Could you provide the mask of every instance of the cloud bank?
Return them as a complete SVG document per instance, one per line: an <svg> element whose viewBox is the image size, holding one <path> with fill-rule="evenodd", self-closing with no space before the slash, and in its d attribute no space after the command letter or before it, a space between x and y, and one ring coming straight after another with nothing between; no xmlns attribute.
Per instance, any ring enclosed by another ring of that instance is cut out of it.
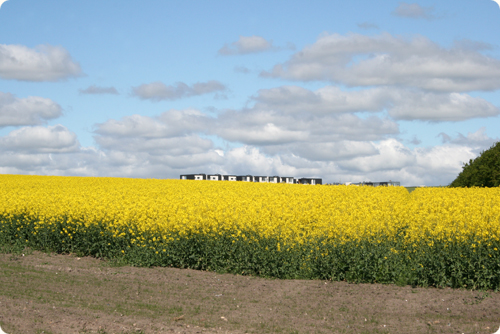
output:
<svg viewBox="0 0 500 334"><path fill-rule="evenodd" d="M460 172L462 163L476 156L479 147L472 143L458 143L462 137L472 139L477 133L451 138L449 142L430 148L408 148L401 141L391 138L375 142L343 141L303 147L301 143L294 147L295 151L285 151L279 154L270 154L260 145L246 145L230 148L217 147L213 141L195 134L176 136L149 137L143 136L116 137L110 134L96 134L98 147L80 147L72 132L62 126L22 128L0 139L0 151L2 158L1 173L65 175L175 178L184 173L258 174L292 176L320 176L327 182L353 182L375 180L398 180L407 185L446 185Z"/></svg>
<svg viewBox="0 0 500 334"><path fill-rule="evenodd" d="M313 91L297 86L282 86L277 88L261 90L253 98L256 103L256 108L282 111L288 113L306 112L315 115L334 114L360 112L380 112L386 110L394 120L416 120L436 122L443 121L461 121L469 119L496 116L500 114L500 109L484 99L461 93L437 93L418 90L412 90L386 87L352 91L343 91L335 86L326 86L320 89Z"/></svg>
<svg viewBox="0 0 500 334"><path fill-rule="evenodd" d="M328 81L352 87L359 86L390 86L418 88L430 91L441 92L488 91L500 89L500 60L483 55L479 51L457 45L451 48L444 48L422 36L417 36L408 40L385 33L377 36L366 36L358 34L351 34L344 36L337 34L323 35L313 44L296 53L286 62L275 65L271 70L261 72L261 76L303 81Z"/></svg>

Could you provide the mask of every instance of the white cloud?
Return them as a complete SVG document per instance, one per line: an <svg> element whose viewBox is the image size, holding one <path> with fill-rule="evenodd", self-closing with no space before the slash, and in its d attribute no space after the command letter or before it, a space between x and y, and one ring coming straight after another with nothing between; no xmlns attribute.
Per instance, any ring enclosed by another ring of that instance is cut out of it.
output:
<svg viewBox="0 0 500 334"><path fill-rule="evenodd" d="M329 86L313 91L297 86L283 86L275 88L259 90L258 94L252 98L256 102L255 109L279 111L287 114L296 113L309 113L315 115L356 112L378 112L387 110L390 116L397 120L450 121L460 121L469 119L496 116L500 114L500 109L484 99L460 93L435 93L412 89L400 89L388 87L384 87L352 91L342 91L337 87Z"/></svg>
<svg viewBox="0 0 500 334"><path fill-rule="evenodd" d="M225 160L218 171L239 174L254 174L290 176L318 176L323 178L324 182L340 182L383 181L399 181L404 185L447 185L456 177L461 170L462 163L476 156L475 152L467 146L445 145L425 149L419 148L411 150L395 140L390 139L379 143L371 143L377 148L378 153L356 158L338 161L312 161L293 154L267 155L256 147L248 146L238 148L225 152Z"/></svg>
<svg viewBox="0 0 500 334"><path fill-rule="evenodd" d="M226 91L226 87L221 83L214 80L203 82L196 83L190 86L182 82L178 82L174 85L170 85L168 86L161 82L155 82L148 84L144 84L132 88L132 95L141 98L139 99L144 99L156 101L167 100L173 100L216 92Z"/></svg>
<svg viewBox="0 0 500 334"><path fill-rule="evenodd" d="M196 135L168 138L149 138L139 137L121 138L106 136L96 136L96 141L102 149L113 150L118 150L124 152L146 152L151 155L166 155L174 157L185 155L192 155L204 153L213 148L213 144L211 140L204 139Z"/></svg>
<svg viewBox="0 0 500 334"><path fill-rule="evenodd" d="M435 18L435 15L431 12L435 11L433 7L423 7L416 3L410 3L412 4L401 2L392 14L396 16L409 18L418 19L422 18L424 19L431 20Z"/></svg>
<svg viewBox="0 0 500 334"><path fill-rule="evenodd" d="M162 138L175 137L205 130L211 121L211 119L197 110L192 109L180 110L173 110L173 109L163 113L156 117L151 117L139 115L135 115L123 117L121 121L111 119L103 123L96 124L96 128L95 133L101 136L109 136L118 138L127 137Z"/></svg>
<svg viewBox="0 0 500 334"><path fill-rule="evenodd" d="M379 149L379 154L366 157L361 157L346 161L340 161L338 164L352 180L357 182L362 181L376 181L389 180L400 181L404 185L447 185L455 178L461 170L462 163L477 156L473 149L467 146L448 145L436 146L429 148L416 148L412 150L406 147L398 141L393 139L389 139L374 145Z"/></svg>
<svg viewBox="0 0 500 334"><path fill-rule="evenodd" d="M429 93L418 91L396 90L392 92L392 106L388 109L389 115L395 119L402 120L420 120L437 122L440 121L461 121L469 119L496 116L500 114L500 109L489 102L481 98L459 93Z"/></svg>
<svg viewBox="0 0 500 334"><path fill-rule="evenodd" d="M222 131L224 138L235 141L256 145L266 145L281 144L287 142L293 142L305 140L308 138L308 133L304 131L299 131L289 130L278 126L273 123L268 123L245 129L239 128L228 128Z"/></svg>
<svg viewBox="0 0 500 334"><path fill-rule="evenodd" d="M271 160L274 167L265 167L276 172L275 166L282 166L285 172L291 172L299 167L287 166L280 161L284 154L290 159L310 166L304 169L318 172L317 162L324 164L332 160L350 159L356 157L377 154L377 149L367 140L384 138L387 133L397 132L397 126L392 122L375 117L364 119L348 114L301 119L304 114L296 114L276 113L254 109L243 111L228 111L220 114L218 118L211 118L195 110L171 110L156 117L150 117L135 115L118 120L110 120L96 126L95 139L100 148L106 152L120 152L120 156L136 156L152 165L163 164L173 168L189 168L206 164L206 168L218 171L223 170L231 170L233 164L244 170L245 163L240 164L232 159L235 155L245 152L257 163ZM208 139L202 137L207 134L220 137L232 143L239 142L246 144L246 149L236 148L223 150Z"/></svg>
<svg viewBox="0 0 500 334"><path fill-rule="evenodd" d="M414 164L416 160L410 149L406 148L403 144L394 139L389 139L382 141L378 144L374 144L380 154L363 157L355 157L354 159L338 162L339 166L345 169L363 172L366 173L375 171L400 169L408 165Z"/></svg>
<svg viewBox="0 0 500 334"><path fill-rule="evenodd" d="M314 114L342 113L364 111L381 111L388 107L390 102L390 92L386 89L372 89L356 91L343 91L334 86L327 86L317 90L313 91L297 86L282 86L276 88L259 90L257 95L252 99L256 101L256 108L261 109L279 110L283 112L290 113L308 112Z"/></svg>
<svg viewBox="0 0 500 334"><path fill-rule="evenodd" d="M0 173L19 174L51 175L84 176L124 176L128 174L120 173L130 168L128 165L118 165L115 160L110 159L101 151L94 148L84 148L80 147L78 150L68 153L28 153L16 151L12 151L2 152L2 159L0 163Z"/></svg>
<svg viewBox="0 0 500 334"><path fill-rule="evenodd" d="M268 41L262 37L258 36L240 36L238 41L225 45L217 52L221 55L239 55L243 54L256 53L266 51L273 49L272 41Z"/></svg>
<svg viewBox="0 0 500 334"><path fill-rule="evenodd" d="M110 94L117 95L119 94L115 87L101 87L94 85L92 85L88 87L89 88L79 90L80 94Z"/></svg>
<svg viewBox="0 0 500 334"><path fill-rule="evenodd" d="M75 134L61 125L45 127L24 127L13 131L0 139L0 173L28 173L59 175L93 175L104 176L177 178L181 173L210 173L297 176L321 176L325 182L341 181L346 182L395 180L407 185L425 184L430 185L449 184L461 170L462 163L478 155L480 150L488 148L493 140L481 129L466 136L459 135L453 138L442 133L443 144L430 148L417 148L411 149L392 137L399 133L398 126L394 121L376 116L362 117L349 113L324 113L314 114L308 111L287 112L272 93L282 94L274 90L269 97L259 93L256 98L259 102L253 108L221 112L217 117L210 117L196 110L170 110L155 117L136 115L128 116L118 120L110 120L96 125L94 136L97 146L84 148L80 146ZM218 137L227 142L221 146L221 140L211 140ZM276 108L268 109L271 99Z"/></svg>
<svg viewBox="0 0 500 334"><path fill-rule="evenodd" d="M306 142L295 145L289 147L289 151L296 156L302 157L310 161L334 161L336 162L366 156L370 156L378 154L378 150L371 142L363 141L354 141L342 140L344 141L332 142L308 143Z"/></svg>
<svg viewBox="0 0 500 334"><path fill-rule="evenodd" d="M96 126L94 138L101 149L107 152L112 152L116 155L137 157L133 160L138 162L142 159L146 162L153 165L165 165L175 169L192 167L205 164L220 162L221 156L215 150L213 142L209 139L204 138L196 133L207 130L207 125L213 120L196 110L171 110L154 117L135 115L125 117L120 120L109 120Z"/></svg>
<svg viewBox="0 0 500 334"><path fill-rule="evenodd" d="M80 145L77 139L76 134L70 131L65 127L61 125L44 127L40 126L30 127L24 127L14 130L4 137L0 138L0 151L32 153L65 153L77 151Z"/></svg>
<svg viewBox="0 0 500 334"><path fill-rule="evenodd" d="M477 149L465 143L447 143L430 148L421 148L409 149L396 139L389 139L376 142L367 141L359 142L341 141L332 143L323 143L316 147L312 144L300 143L296 147L285 143L284 148L296 149L272 154L265 152L265 146L246 145L241 147L221 149L195 135L165 138L126 137L121 139L110 136L99 138L105 141L97 148L84 148L68 149L75 143L71 136L60 136L55 139L47 140L51 136L31 134L30 140L21 140L24 136L21 131L0 139L0 149L2 156L0 163L0 173L27 174L115 176L131 177L178 178L181 173L207 173L300 176L321 176L325 182L337 182L380 181L389 180L400 181L404 185L447 185L460 173L462 163L477 156ZM480 132L469 136L476 143L486 138L484 132ZM327 156L323 161L317 158Z"/></svg>
<svg viewBox="0 0 500 334"><path fill-rule="evenodd" d="M273 146L305 141L313 143L347 140L361 141L366 140L379 140L390 134L395 134L399 132L397 124L390 120L374 116L363 118L350 114L316 116L305 113L289 113L273 110L250 109L241 111L227 111L219 115L217 122L211 133L219 136L231 142L238 142L249 145ZM269 150L275 150L271 146Z"/></svg>
<svg viewBox="0 0 500 334"><path fill-rule="evenodd" d="M39 97L17 98L13 94L0 92L0 127L10 126L33 125L41 124L48 120L57 118L62 115L62 107L50 99Z"/></svg>
<svg viewBox="0 0 500 334"><path fill-rule="evenodd" d="M57 81L73 77L82 75L82 71L79 64L74 62L70 54L62 46L40 45L32 49L22 45L10 45L0 44L0 78L27 81Z"/></svg>
<svg viewBox="0 0 500 334"><path fill-rule="evenodd" d="M415 87L431 91L454 92L481 90L494 90L500 88L500 60L486 56L476 51L458 46L443 48L421 35L408 40L385 33L378 36L366 36L358 34L351 34L344 36L337 34L323 35L313 44L296 53L285 63L275 65L271 72L263 71L260 76L269 77L279 77L287 79L307 81L316 80L326 80L352 86L382 86Z"/></svg>

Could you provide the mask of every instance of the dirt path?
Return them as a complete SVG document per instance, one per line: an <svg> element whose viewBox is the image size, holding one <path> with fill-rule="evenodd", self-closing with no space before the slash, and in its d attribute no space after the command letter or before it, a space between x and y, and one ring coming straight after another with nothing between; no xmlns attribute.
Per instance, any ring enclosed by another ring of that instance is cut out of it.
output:
<svg viewBox="0 0 500 334"><path fill-rule="evenodd" d="M292 280L274 280L171 268L150 268L116 267L96 259L35 252L25 256L0 254L0 326L7 334L28 333L260 333L493 333L500 327L500 293L427 288L398 287L393 285L353 284L338 282Z"/></svg>

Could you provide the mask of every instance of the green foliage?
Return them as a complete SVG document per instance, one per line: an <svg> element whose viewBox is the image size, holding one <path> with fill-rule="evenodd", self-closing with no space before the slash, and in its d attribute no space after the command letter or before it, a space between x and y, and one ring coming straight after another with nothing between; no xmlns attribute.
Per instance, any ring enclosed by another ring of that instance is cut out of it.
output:
<svg viewBox="0 0 500 334"><path fill-rule="evenodd" d="M155 243L135 244L129 234L118 238L105 232L97 225L74 233L72 239L62 232L65 226L63 222L38 228L35 233L36 220L21 216L10 219L0 216L0 250L14 252L27 247L38 250L78 254L82 256L94 256L111 260L111 265L158 266L196 269L247 275L288 279L315 279L371 283L390 283L399 285L426 286L500 290L500 241L490 237L472 236L466 240L455 240L427 242L432 236L411 244L406 243L405 231L400 231L396 238L387 238L382 235L360 241L339 242L331 239L311 239L300 245L289 247L272 238L263 238L256 234L247 233L247 238L237 237L230 233L177 235L171 240L162 239ZM149 240L160 236L149 235Z"/></svg>
<svg viewBox="0 0 500 334"><path fill-rule="evenodd" d="M489 149L481 153L479 157L464 164L462 172L458 176L450 185L450 187L496 187L500 186L500 142L498 142Z"/></svg>

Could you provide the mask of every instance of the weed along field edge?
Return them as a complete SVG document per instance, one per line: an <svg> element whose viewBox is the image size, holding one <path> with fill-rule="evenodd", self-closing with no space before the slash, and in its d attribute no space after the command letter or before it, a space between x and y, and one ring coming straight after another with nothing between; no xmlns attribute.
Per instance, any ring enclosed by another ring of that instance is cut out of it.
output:
<svg viewBox="0 0 500 334"><path fill-rule="evenodd" d="M100 260L94 258L22 250L26 253L0 253L0 326L7 334L24 333L291 333L493 333L500 327L500 293L491 291L476 291L446 288L426 288L385 284L354 284L321 280L279 280L187 269L167 268L142 268L123 266L116 262Z"/></svg>

